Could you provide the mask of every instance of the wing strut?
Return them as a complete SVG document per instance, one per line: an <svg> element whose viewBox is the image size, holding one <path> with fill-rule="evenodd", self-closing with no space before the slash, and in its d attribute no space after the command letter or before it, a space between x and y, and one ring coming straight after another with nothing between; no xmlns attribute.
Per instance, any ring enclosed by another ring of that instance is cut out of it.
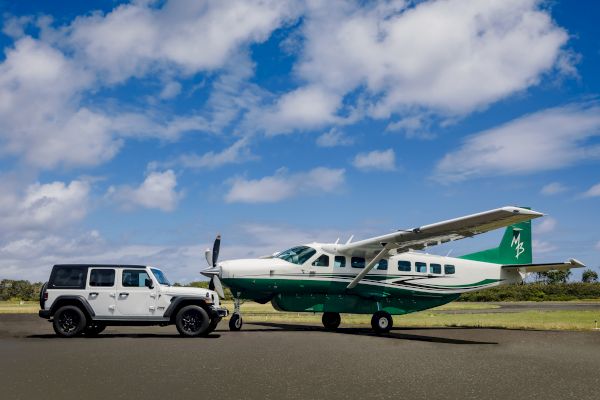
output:
<svg viewBox="0 0 600 400"><path fill-rule="evenodd" d="M387 243L383 248L367 265L350 283L347 287L347 289L351 289L355 287L364 276L374 267L376 263L387 255L391 249L389 249Z"/></svg>

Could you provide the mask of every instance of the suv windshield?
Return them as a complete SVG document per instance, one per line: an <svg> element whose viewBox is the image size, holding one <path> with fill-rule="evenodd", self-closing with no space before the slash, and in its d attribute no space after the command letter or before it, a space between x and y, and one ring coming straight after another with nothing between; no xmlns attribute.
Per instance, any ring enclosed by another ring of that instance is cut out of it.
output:
<svg viewBox="0 0 600 400"><path fill-rule="evenodd" d="M310 247L306 246L298 246L279 253L276 257L292 263L300 265L305 263L309 259L316 253L316 250Z"/></svg>
<svg viewBox="0 0 600 400"><path fill-rule="evenodd" d="M170 284L168 280L161 270L153 268L151 268L151 270L153 274L159 283L159 284L163 285L167 285L170 286Z"/></svg>

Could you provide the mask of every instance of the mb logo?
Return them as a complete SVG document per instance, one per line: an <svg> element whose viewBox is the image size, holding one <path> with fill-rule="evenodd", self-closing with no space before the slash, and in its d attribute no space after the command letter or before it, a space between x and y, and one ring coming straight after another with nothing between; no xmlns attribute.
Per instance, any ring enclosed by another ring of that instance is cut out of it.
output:
<svg viewBox="0 0 600 400"><path fill-rule="evenodd" d="M521 254L525 251L524 247L524 243L521 241L520 234L520 230L513 230L513 238L511 243L511 247L515 246L515 257L518 259Z"/></svg>

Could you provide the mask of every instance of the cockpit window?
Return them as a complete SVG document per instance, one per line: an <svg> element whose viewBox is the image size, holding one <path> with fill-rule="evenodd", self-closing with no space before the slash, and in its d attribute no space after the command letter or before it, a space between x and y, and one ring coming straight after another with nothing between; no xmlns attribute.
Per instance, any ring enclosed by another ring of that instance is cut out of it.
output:
<svg viewBox="0 0 600 400"><path fill-rule="evenodd" d="M316 253L316 250L310 247L306 246L298 246L279 253L276 257L292 263L300 265L305 263L309 259Z"/></svg>

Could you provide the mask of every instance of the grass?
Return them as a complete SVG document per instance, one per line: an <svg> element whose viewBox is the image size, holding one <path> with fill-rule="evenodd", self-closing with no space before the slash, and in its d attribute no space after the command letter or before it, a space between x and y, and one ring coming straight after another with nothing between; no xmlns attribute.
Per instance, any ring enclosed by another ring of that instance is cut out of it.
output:
<svg viewBox="0 0 600 400"><path fill-rule="evenodd" d="M486 313L486 310L498 308L498 305L486 303L473 303L455 302L443 306L417 313L394 317L395 326L416 327L491 327L515 329L570 330L594 330L596 320L600 322L600 313L595 311L528 311L509 313ZM242 305L242 310L246 322L271 322L294 323L321 324L321 314L280 312L274 310L270 303L261 305L250 301ZM14 302L0 301L0 314L21 313L37 313L40 305L36 302ZM342 326L370 326L370 315L363 315L343 314L342 319ZM482 312L464 314L448 314L436 312L440 310L473 310ZM230 302L222 302L231 312L234 305Z"/></svg>

